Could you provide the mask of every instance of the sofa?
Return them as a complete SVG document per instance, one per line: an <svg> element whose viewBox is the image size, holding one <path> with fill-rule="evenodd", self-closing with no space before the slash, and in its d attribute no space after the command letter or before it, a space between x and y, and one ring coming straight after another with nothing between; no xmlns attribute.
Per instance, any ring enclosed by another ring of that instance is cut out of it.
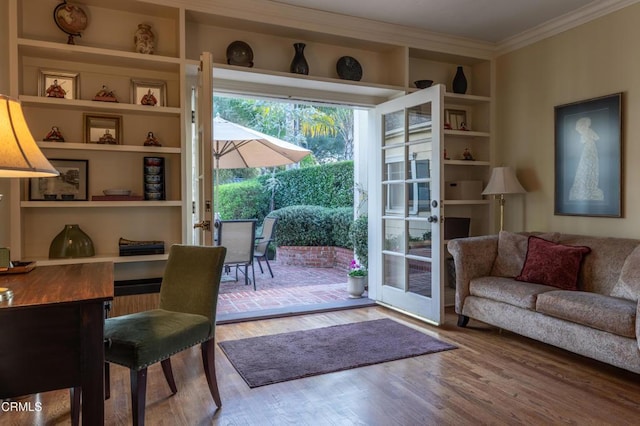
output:
<svg viewBox="0 0 640 426"><path fill-rule="evenodd" d="M640 293L640 240L573 235L558 233L513 233L502 231L497 235L462 238L449 241L447 247L455 262L456 286L455 310L458 315L458 326L465 327L470 318L640 374L640 311L638 300Z"/></svg>

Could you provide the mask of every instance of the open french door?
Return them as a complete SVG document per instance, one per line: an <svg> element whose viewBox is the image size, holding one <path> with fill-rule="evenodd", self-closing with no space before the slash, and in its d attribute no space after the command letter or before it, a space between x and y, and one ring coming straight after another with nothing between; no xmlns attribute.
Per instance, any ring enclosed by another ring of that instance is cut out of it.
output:
<svg viewBox="0 0 640 426"><path fill-rule="evenodd" d="M374 285L373 297L380 303L438 325L444 321L444 300L441 211L441 188L442 104L444 97L444 86L437 85L384 103L375 107L374 116L376 144L372 149L369 158L374 160L369 166L369 232L370 249L369 253L370 285Z"/></svg>
<svg viewBox="0 0 640 426"><path fill-rule="evenodd" d="M192 214L193 229L192 240L195 245L213 245L214 240L213 215L213 192L212 169L213 164L212 143L213 95L212 73L213 67L211 53L205 52L201 56L201 60L196 88L193 94L193 103L196 109L194 129L191 146L192 178Z"/></svg>

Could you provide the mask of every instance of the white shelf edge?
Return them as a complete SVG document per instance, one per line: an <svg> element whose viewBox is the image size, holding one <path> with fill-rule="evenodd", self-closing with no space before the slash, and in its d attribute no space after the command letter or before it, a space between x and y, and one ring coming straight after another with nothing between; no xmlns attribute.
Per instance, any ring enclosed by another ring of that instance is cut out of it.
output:
<svg viewBox="0 0 640 426"><path fill-rule="evenodd" d="M64 259L31 259L36 262L36 266L64 265L72 264L89 263L112 262L115 264L120 263L135 263L140 262L163 261L168 259L168 254L160 254L158 255L124 256L110 255L100 255L91 257Z"/></svg>
<svg viewBox="0 0 640 426"><path fill-rule="evenodd" d="M489 204L491 200L443 200L442 204L445 205L480 205Z"/></svg>
<svg viewBox="0 0 640 426"><path fill-rule="evenodd" d="M58 51L62 53L66 52L71 53L91 54L101 56L109 56L117 58L126 58L132 60L143 62L173 64L178 65L181 63L181 59L177 57L172 57L160 55L147 55L135 52L78 45L71 45L57 42L45 41L20 37L17 40L18 47L22 46L49 51Z"/></svg>
<svg viewBox="0 0 640 426"><path fill-rule="evenodd" d="M148 114L170 115L179 116L182 109L175 107L155 107L116 102L102 102L85 100L69 99L62 99L46 97L26 95L20 95L19 99L23 104L32 105L37 105L54 106L62 108L89 110L97 110L119 112L134 112Z"/></svg>
<svg viewBox="0 0 640 426"><path fill-rule="evenodd" d="M487 137L487 138L491 136L490 133L486 132L472 131L454 130L444 129L444 134L447 135L451 136L468 137Z"/></svg>
<svg viewBox="0 0 640 426"><path fill-rule="evenodd" d="M445 104L449 103L470 104L489 103L492 101L491 97L475 95L462 94L458 94L449 92L445 92L444 97Z"/></svg>
<svg viewBox="0 0 640 426"><path fill-rule="evenodd" d="M477 160L472 161L464 160L443 160L444 165L459 166L489 166L491 162L487 161L483 161Z"/></svg>
<svg viewBox="0 0 640 426"><path fill-rule="evenodd" d="M182 152L181 148L173 147L152 147L141 145L137 146L133 145L120 145L94 144L66 142L58 142L38 141L37 143L40 148L45 149L63 149L70 150L103 151L126 152L156 153L175 154L179 154Z"/></svg>
<svg viewBox="0 0 640 426"><path fill-rule="evenodd" d="M128 208L135 207L181 207L183 202L179 200L163 201L154 201L148 200L150 201L23 201L19 204L24 208L84 208L107 207L113 207L120 208L124 207Z"/></svg>

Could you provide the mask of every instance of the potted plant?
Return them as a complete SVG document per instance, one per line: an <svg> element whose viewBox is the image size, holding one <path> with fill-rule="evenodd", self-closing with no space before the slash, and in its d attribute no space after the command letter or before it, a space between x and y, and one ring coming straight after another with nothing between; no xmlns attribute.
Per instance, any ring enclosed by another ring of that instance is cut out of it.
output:
<svg viewBox="0 0 640 426"><path fill-rule="evenodd" d="M348 274L348 281L347 290L349 294L349 298L360 298L364 292L367 284L367 272L366 268L361 265L360 266L355 259L351 261L350 270Z"/></svg>

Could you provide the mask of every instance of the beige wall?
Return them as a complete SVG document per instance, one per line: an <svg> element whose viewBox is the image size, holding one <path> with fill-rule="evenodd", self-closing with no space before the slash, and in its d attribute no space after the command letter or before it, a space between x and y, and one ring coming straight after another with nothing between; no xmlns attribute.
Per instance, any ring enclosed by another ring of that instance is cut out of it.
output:
<svg viewBox="0 0 640 426"><path fill-rule="evenodd" d="M640 56L637 52L637 42L640 38L640 5L634 5L625 9L498 58L497 63L496 163L515 167L522 184L529 192L524 196L510 196L506 203L505 228L509 230L548 230L606 236L619 236L640 237L640 188L640 119ZM554 106L611 94L623 91L623 218L596 218L554 215Z"/></svg>

